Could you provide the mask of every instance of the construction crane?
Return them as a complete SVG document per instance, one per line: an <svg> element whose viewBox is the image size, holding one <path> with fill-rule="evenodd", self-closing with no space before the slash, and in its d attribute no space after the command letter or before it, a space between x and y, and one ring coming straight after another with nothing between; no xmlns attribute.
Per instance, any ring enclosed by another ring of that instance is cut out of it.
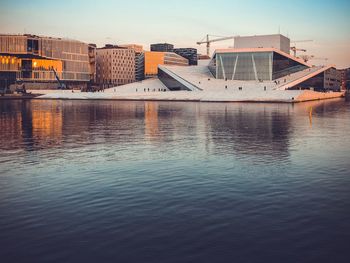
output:
<svg viewBox="0 0 350 263"><path fill-rule="evenodd" d="M52 67L51 70L52 70L59 85L59 89L63 89L61 90L67 89L67 86L63 83L61 81L59 78L59 77L55 69Z"/></svg>
<svg viewBox="0 0 350 263"><path fill-rule="evenodd" d="M297 57L296 52L297 54L297 50L298 51L306 52L308 50L304 49L301 49L297 48L294 46L293 45L290 49L293 51L294 55L294 57Z"/></svg>
<svg viewBox="0 0 350 263"><path fill-rule="evenodd" d="M294 55L294 57L297 57L296 53L298 52L296 51L300 51L305 52L308 50L304 49L300 49L296 47L296 43L308 42L312 42L314 40L294 40L289 42L294 43L294 45L289 48L293 51Z"/></svg>
<svg viewBox="0 0 350 263"><path fill-rule="evenodd" d="M211 35L207 34L201 41L197 42L198 45L205 44L206 44L207 52L207 56L210 56L210 45L211 43L221 41L233 39L236 37L234 36L230 36L224 37ZM210 40L209 37L218 37L220 38L212 39ZM207 40L202 40L205 39Z"/></svg>
<svg viewBox="0 0 350 263"><path fill-rule="evenodd" d="M323 57L316 57L313 55L303 55L302 54L301 59L303 59L306 64L309 60L325 60L326 62L330 59Z"/></svg>

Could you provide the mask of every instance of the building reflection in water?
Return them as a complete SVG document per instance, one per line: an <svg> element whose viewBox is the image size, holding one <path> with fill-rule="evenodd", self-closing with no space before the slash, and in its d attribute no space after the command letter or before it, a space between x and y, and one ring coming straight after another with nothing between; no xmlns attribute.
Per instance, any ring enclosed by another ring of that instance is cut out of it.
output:
<svg viewBox="0 0 350 263"><path fill-rule="evenodd" d="M200 155L216 154L229 155L242 154L268 156L276 158L288 158L291 136L301 136L307 132L314 132L308 124L309 131L304 128L298 130L298 122L309 122L309 108L313 109L313 116L332 115L332 112L339 112L339 101L314 102L294 104L204 103L172 102L88 101L47 101L33 100L31 101L0 101L0 128L1 132L0 149L9 150L13 149L38 150L53 147L82 147L86 145L114 145L116 149L137 144L154 144L159 151L165 152L172 151L176 148L180 157L182 151L187 150Z"/></svg>
<svg viewBox="0 0 350 263"><path fill-rule="evenodd" d="M145 107L144 111L145 131L145 138L148 139L153 140L157 140L160 134L159 133L158 113L158 103L156 102L145 102L144 107Z"/></svg>
<svg viewBox="0 0 350 263"><path fill-rule="evenodd" d="M22 116L21 107L22 101L14 101L9 103L6 101L0 101L0 149L16 149L19 145L18 141L22 133Z"/></svg>
<svg viewBox="0 0 350 263"><path fill-rule="evenodd" d="M213 107L211 111L208 112L207 116L208 138L214 145L213 149L215 153L231 154L268 155L275 158L284 158L289 156L289 139L291 131L290 127L292 119L290 111L290 105L264 104L238 104L234 105L230 104L225 105L219 104Z"/></svg>

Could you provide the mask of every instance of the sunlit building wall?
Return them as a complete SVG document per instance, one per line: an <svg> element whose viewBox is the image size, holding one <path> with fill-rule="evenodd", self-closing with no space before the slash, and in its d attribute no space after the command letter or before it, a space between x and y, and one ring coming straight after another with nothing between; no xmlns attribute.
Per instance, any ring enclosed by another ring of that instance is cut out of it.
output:
<svg viewBox="0 0 350 263"><path fill-rule="evenodd" d="M141 81L145 78L144 74L145 64L145 57L143 47L142 45L134 44L127 44L123 45L120 45L118 46L123 47L134 50L135 54L135 80L137 81Z"/></svg>
<svg viewBox="0 0 350 263"><path fill-rule="evenodd" d="M57 82L52 69L55 69L60 79L64 82L74 85L86 84L90 79L90 71L88 49L88 45L78 41L66 39L46 37L31 35L0 35L0 56L15 57L18 62L20 62L14 80L13 75L9 81L12 82L17 80L21 81L41 83L42 82ZM4 68L2 61L0 59L0 79L6 78L9 74L7 68Z"/></svg>
<svg viewBox="0 0 350 263"><path fill-rule="evenodd" d="M181 56L171 52L160 52L146 51L145 54L145 77L155 77L158 73L158 65L172 65L183 66L187 66L190 64L189 63L188 59L184 58Z"/></svg>
<svg viewBox="0 0 350 263"><path fill-rule="evenodd" d="M107 45L106 47L97 49L96 52L96 79L98 84L104 87L107 87L123 85L130 83L135 82L135 54L134 50L117 46Z"/></svg>

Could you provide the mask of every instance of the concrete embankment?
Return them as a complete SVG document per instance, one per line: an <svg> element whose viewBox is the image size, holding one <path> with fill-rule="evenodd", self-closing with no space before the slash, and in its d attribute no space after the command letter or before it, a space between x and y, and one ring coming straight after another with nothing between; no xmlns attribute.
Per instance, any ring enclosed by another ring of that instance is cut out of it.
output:
<svg viewBox="0 0 350 263"><path fill-rule="evenodd" d="M306 90L308 91L303 91L295 100L298 102L300 102L316 100L330 99L343 97L345 96L345 92L329 92L323 93L325 92L318 92L312 91Z"/></svg>
<svg viewBox="0 0 350 263"><path fill-rule="evenodd" d="M345 96L343 92L331 92L327 93L308 91L291 90L289 91L260 91L256 93L248 91L234 92L224 91L218 92L210 91L171 91L161 92L157 91L153 92L109 92L111 91L90 93L91 92L71 92L63 91L51 92L38 97L40 99L55 99L78 100L129 100L162 101L194 101L217 102L281 102L290 103L316 100L337 98Z"/></svg>

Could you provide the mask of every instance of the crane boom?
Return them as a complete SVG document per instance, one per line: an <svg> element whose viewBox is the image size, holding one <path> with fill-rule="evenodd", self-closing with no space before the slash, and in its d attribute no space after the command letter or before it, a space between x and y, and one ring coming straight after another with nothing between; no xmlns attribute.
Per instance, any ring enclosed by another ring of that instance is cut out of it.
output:
<svg viewBox="0 0 350 263"><path fill-rule="evenodd" d="M206 44L207 50L207 54L209 57L210 53L210 43L222 41L233 39L236 37L234 36L221 37L219 38L213 39L209 39L209 34L206 35L206 39L205 41L201 41L197 42L198 45L205 44Z"/></svg>

